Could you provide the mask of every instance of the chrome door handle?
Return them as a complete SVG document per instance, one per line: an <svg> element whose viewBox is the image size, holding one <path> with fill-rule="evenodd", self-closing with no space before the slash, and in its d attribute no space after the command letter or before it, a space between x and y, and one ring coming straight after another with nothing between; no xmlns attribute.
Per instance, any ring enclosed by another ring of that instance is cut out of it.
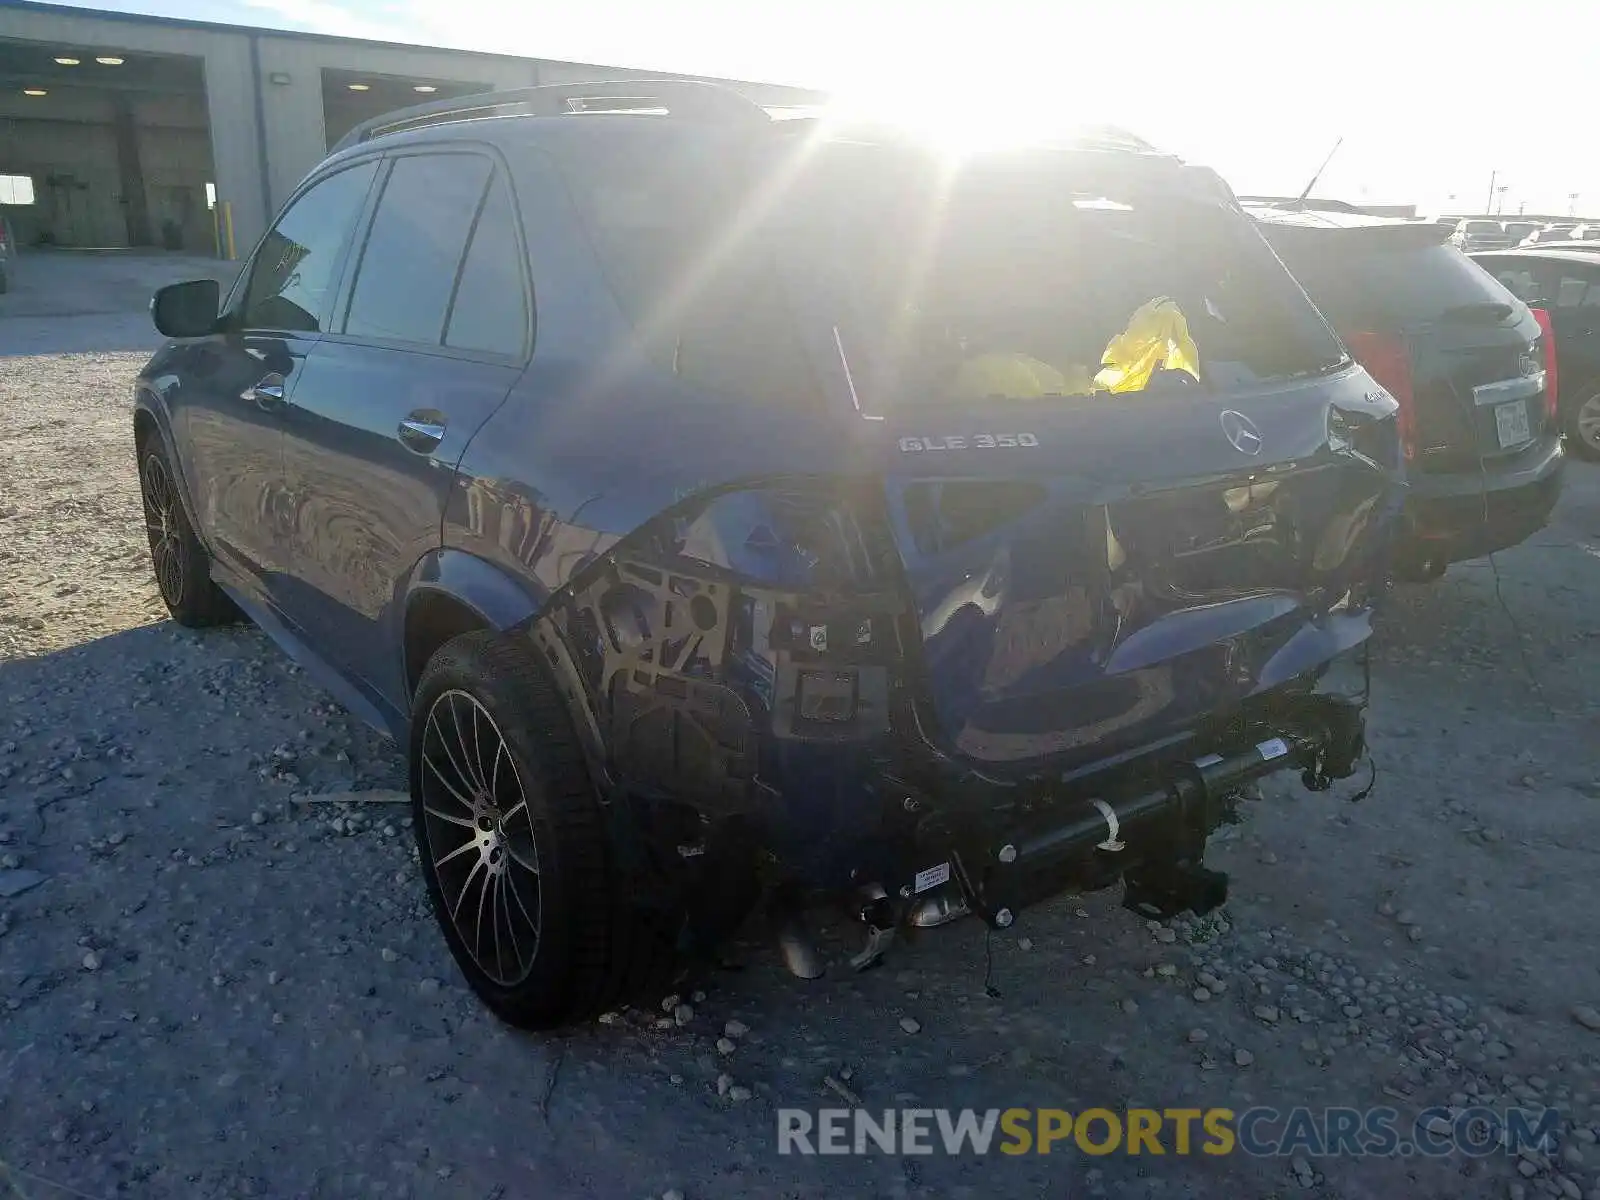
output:
<svg viewBox="0 0 1600 1200"><path fill-rule="evenodd" d="M242 398L252 400L262 409L271 411L282 407L285 396L285 380L281 374L274 372L265 376L253 386L245 391Z"/></svg>
<svg viewBox="0 0 1600 1200"><path fill-rule="evenodd" d="M428 454L441 443L446 433L446 425L442 418L431 414L427 417L413 415L404 419L399 423L397 435L402 444L414 452L421 454Z"/></svg>

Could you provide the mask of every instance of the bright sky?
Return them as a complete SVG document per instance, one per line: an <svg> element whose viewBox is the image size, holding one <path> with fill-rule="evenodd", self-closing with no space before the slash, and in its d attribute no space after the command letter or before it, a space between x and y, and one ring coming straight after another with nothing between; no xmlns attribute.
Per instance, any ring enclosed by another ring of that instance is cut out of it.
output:
<svg viewBox="0 0 1600 1200"><path fill-rule="evenodd" d="M1204 3L1143 0L1084 5L1067 0L583 0L577 4L506 0L87 0L88 6L543 57L793 83L911 104L927 94L967 97L974 108L1021 105L1119 124L1190 160L1216 167L1239 193L1299 192L1338 137L1345 139L1315 194L1361 202L1419 203L1424 209L1482 209L1496 171L1504 209L1567 213L1573 191L1579 212L1600 213L1600 156L1594 131L1595 26L1581 0L1527 0L1508 6L1414 0L1341 0L1336 4L1218 0Z"/></svg>

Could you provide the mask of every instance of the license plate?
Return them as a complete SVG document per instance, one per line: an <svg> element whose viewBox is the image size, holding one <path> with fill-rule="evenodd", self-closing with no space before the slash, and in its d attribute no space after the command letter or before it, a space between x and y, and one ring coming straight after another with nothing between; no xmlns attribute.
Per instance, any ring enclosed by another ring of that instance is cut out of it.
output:
<svg viewBox="0 0 1600 1200"><path fill-rule="evenodd" d="M1494 412L1499 444L1501 448L1506 448L1531 440L1530 424L1526 401L1517 401L1496 406Z"/></svg>

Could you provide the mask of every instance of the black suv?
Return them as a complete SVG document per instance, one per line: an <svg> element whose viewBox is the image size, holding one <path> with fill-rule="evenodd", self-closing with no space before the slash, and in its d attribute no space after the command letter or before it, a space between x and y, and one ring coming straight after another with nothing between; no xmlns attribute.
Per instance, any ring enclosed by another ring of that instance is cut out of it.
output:
<svg viewBox="0 0 1600 1200"><path fill-rule="evenodd" d="M1396 551L1397 574L1414 580L1435 577L1449 564L1515 545L1545 525L1559 495L1563 461L1555 381L1555 348L1546 311L1530 308L1452 244L1450 225L1372 217L1344 212L1252 207L1264 235L1359 361L1399 401L1402 439L1408 467L1407 531Z"/></svg>

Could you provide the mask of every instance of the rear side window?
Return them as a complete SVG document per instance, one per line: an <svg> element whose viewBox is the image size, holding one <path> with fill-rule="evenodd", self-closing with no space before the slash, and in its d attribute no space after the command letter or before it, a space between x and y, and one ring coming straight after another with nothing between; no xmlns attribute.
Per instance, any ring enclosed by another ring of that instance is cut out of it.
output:
<svg viewBox="0 0 1600 1200"><path fill-rule="evenodd" d="M1600 306L1600 271L1590 271L1580 265L1548 260L1516 260L1493 261L1491 265L1499 281L1524 301L1564 309Z"/></svg>
<svg viewBox="0 0 1600 1200"><path fill-rule="evenodd" d="M1391 237L1369 230L1298 231L1290 236L1269 235L1285 262L1321 311L1340 329L1379 328L1427 323L1490 306L1515 305L1516 298L1492 275L1454 247L1444 244L1417 244L1415 231L1395 229Z"/></svg>
<svg viewBox="0 0 1600 1200"><path fill-rule="evenodd" d="M292 202L265 238L253 262L241 319L248 328L318 332L329 304L343 250L363 204L378 166L374 160L338 172L317 182Z"/></svg>
<svg viewBox="0 0 1600 1200"><path fill-rule="evenodd" d="M474 154L411 155L397 159L382 192L357 269L344 330L348 336L438 346L443 338L446 315L473 220L479 209L492 167L490 160Z"/></svg>
<svg viewBox="0 0 1600 1200"><path fill-rule="evenodd" d="M448 319L446 344L454 348L520 357L525 349L528 321L524 276L512 197L504 179L497 173L475 224Z"/></svg>
<svg viewBox="0 0 1600 1200"><path fill-rule="evenodd" d="M748 208L749 162L729 143L703 135L680 136L669 130L649 129L638 140L630 136L571 143L562 154L562 164L608 284L635 331L638 349L659 367L692 385L755 403L815 406L822 397L806 347L805 330L791 300L762 206Z"/></svg>

